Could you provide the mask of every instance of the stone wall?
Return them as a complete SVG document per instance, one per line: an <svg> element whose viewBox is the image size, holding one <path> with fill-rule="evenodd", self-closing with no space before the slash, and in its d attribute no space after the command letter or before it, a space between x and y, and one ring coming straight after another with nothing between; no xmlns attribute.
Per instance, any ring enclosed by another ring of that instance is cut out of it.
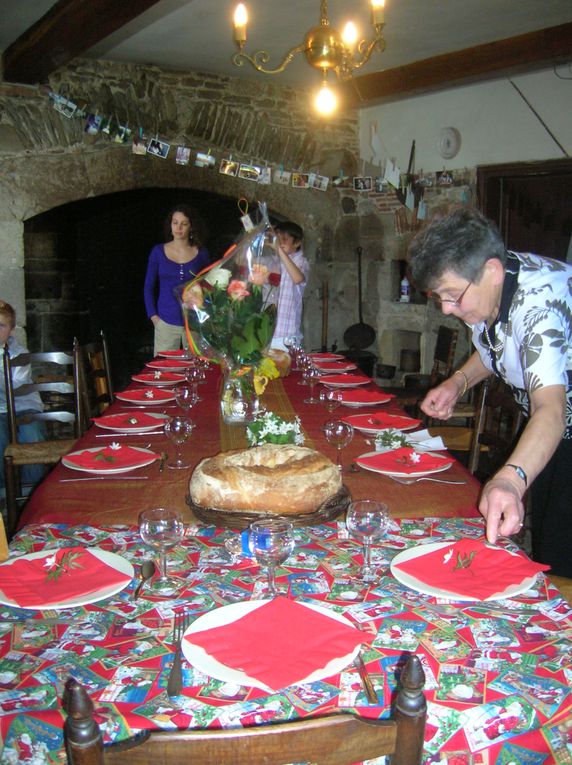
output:
<svg viewBox="0 0 572 765"><path fill-rule="evenodd" d="M363 320L378 329L377 342L370 350L390 364L398 351L387 335L393 322L408 321L407 306L395 305L407 244L413 232L394 193L359 192L331 185L326 192L274 184L260 186L209 169L177 165L174 160L135 156L130 145L120 145L103 136L87 136L82 119L67 119L54 110L45 89L0 85L0 295L15 304L21 325L25 325L26 308L38 311L37 279L25 285L24 265L32 266L55 294L41 303L44 314L62 310L79 311L73 291L73 266L58 256L58 247L48 236L34 238L30 220L39 214L76 201L140 189L176 189L214 195L224 200L263 199L276 214L297 221L305 230L305 250L313 268L306 292L304 328L307 348L319 348L322 342L322 287L327 281L329 292L328 344L344 348L343 331L358 319L357 246L363 247ZM189 146L193 152L211 150L217 161L232 154L235 159L335 177L342 169L351 179L358 165L357 114L353 113L325 122L308 112L308 95L264 79L260 85L198 72L178 73L136 66L80 60L54 74L49 86L87 110L114 116L119 122L173 144ZM414 308L424 337L423 370L429 366L439 318L424 307ZM463 199L471 182L466 180L444 193L435 189L426 195L430 211L448 198ZM58 333L41 331L53 343Z"/></svg>

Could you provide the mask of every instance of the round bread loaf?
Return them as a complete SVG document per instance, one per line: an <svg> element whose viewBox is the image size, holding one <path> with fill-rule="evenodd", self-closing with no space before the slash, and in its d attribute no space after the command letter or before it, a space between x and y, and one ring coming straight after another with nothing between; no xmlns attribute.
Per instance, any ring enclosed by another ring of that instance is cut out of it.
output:
<svg viewBox="0 0 572 765"><path fill-rule="evenodd" d="M265 444L259 447L225 452L213 457L202 460L195 470L190 482L190 494L193 502L201 507L233 511L274 512L281 515L311 513L340 490L342 483L339 468L323 455L309 448L290 445Z"/></svg>

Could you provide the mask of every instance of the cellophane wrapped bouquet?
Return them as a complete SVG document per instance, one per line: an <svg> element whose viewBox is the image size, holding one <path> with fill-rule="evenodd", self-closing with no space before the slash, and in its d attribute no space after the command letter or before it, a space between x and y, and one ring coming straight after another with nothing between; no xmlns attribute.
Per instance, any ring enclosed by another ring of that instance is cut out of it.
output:
<svg viewBox="0 0 572 765"><path fill-rule="evenodd" d="M207 268L191 281L177 288L177 295L181 304L190 348L197 355L210 357L220 363L225 377L221 401L222 414L225 422L250 422L260 412L256 389L261 390L274 374L269 365L270 359L263 359L263 352L270 346L276 322L276 294L280 276L276 269L273 250L266 245L272 233L265 204L260 204L261 222L226 253L221 260Z"/></svg>

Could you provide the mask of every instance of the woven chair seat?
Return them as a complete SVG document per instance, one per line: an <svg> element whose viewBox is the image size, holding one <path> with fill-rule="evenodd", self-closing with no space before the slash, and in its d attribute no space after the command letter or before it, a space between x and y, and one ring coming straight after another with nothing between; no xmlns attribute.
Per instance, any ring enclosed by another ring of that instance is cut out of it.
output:
<svg viewBox="0 0 572 765"><path fill-rule="evenodd" d="M6 448L4 456L12 459L14 465L20 466L34 464L53 464L58 462L61 457L73 449L77 441L76 439L63 439L59 440L19 444L9 444Z"/></svg>

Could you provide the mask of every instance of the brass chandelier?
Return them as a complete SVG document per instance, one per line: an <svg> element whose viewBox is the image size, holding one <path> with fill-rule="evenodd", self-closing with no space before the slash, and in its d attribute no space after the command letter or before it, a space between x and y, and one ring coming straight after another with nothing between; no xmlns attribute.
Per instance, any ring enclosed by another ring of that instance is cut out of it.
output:
<svg viewBox="0 0 572 765"><path fill-rule="evenodd" d="M316 107L323 113L329 113L335 109L336 99L327 82L328 72L333 71L339 80L349 79L355 71L367 63L375 50L382 52L386 44L383 36L385 0L370 0L374 36L369 40L364 39L357 41L357 30L353 22L348 22L342 33L330 25L328 17L328 0L320 0L320 24L311 28L306 34L304 41L287 52L278 66L271 68L266 67L270 60L270 54L263 49L250 54L243 51L246 41L247 13L244 4L238 3L234 16L234 40L239 50L232 59L235 66L242 66L246 60L258 71L267 74L277 74L283 72L297 54L303 53L308 63L322 73L322 88L316 100Z"/></svg>

